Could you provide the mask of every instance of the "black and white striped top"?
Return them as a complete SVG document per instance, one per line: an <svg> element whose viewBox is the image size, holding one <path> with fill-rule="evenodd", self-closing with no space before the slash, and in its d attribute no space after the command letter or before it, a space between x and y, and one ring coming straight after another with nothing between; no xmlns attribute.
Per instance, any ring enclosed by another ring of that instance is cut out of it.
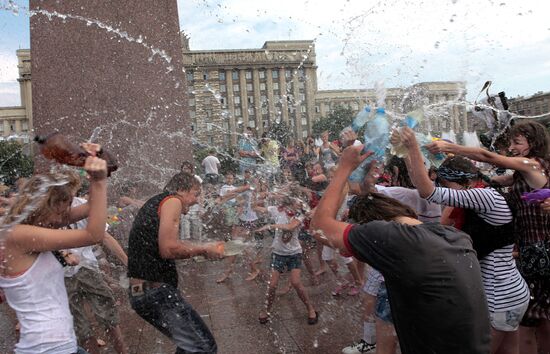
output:
<svg viewBox="0 0 550 354"><path fill-rule="evenodd" d="M529 291L526 283L518 271L512 255L513 245L509 245L492 252L480 261L483 282L490 312L504 312L518 307L529 301ZM431 202L449 206L474 210L483 220L492 225L503 225L512 221L512 213L503 196L492 188L478 188L463 190L457 190L440 187L436 187L433 193L426 199Z"/></svg>

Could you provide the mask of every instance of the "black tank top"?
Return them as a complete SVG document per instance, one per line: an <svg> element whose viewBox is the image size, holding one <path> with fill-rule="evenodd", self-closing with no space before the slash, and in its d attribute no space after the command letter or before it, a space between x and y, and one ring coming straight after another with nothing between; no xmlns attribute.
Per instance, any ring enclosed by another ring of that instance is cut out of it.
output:
<svg viewBox="0 0 550 354"><path fill-rule="evenodd" d="M465 219L462 229L465 233L469 234L473 242L473 247L476 251L478 260L482 259L495 250L514 243L513 222L497 226L489 224L484 220L474 211L470 209L465 209Z"/></svg>
<svg viewBox="0 0 550 354"><path fill-rule="evenodd" d="M129 236L128 259L128 277L157 282L162 282L177 287L178 279L175 260L171 259L165 259L160 256L159 250L158 237L160 220L159 213L159 207L162 201L170 197L170 193L165 192L151 198L145 203L136 216Z"/></svg>

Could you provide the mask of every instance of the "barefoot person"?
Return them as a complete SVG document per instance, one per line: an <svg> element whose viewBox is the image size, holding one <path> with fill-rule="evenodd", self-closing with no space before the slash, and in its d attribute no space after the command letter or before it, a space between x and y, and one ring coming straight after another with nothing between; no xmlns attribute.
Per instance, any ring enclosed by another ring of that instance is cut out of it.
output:
<svg viewBox="0 0 550 354"><path fill-rule="evenodd" d="M353 225L335 220L348 176L368 155L361 155L362 145L347 148L340 157L338 169L317 208L312 220L312 228L319 231L321 235L316 235L318 240L373 266L381 272L384 277L393 320L399 340L402 353L488 353L490 349L490 331L489 318L479 265L469 236L451 227L420 222L412 209L395 200L377 193L357 196L350 208L350 217L360 225Z"/></svg>
<svg viewBox="0 0 550 354"><path fill-rule="evenodd" d="M128 267L128 276L130 280L130 302L136 313L176 343L178 353L217 353L217 345L210 331L199 315L185 300L178 289L178 277L175 260L201 255L210 258L221 258L223 254L222 242L197 244L179 240L180 215L186 213L197 201L201 193L200 183L191 173L179 172L169 181L164 192L149 199L137 214L129 238Z"/></svg>

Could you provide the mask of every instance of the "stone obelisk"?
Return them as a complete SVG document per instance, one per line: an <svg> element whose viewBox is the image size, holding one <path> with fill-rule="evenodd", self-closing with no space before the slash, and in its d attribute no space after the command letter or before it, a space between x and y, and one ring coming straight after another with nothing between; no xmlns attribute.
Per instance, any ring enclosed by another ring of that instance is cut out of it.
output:
<svg viewBox="0 0 550 354"><path fill-rule="evenodd" d="M68 1L46 0L30 0L31 16L30 21L31 31L32 103L35 134L43 135L55 131L60 131L78 142L93 139L111 151L119 161L119 170L113 174L112 182L118 186L127 181L135 182L144 189L162 186L179 167L182 161L192 158L191 131L188 111L187 88L182 62L182 49L176 0L146 0L134 1L74 0Z"/></svg>

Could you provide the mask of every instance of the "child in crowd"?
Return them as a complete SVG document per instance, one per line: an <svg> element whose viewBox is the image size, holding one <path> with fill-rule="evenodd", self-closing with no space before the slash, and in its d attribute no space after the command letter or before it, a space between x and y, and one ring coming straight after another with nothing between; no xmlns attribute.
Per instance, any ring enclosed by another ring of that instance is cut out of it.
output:
<svg viewBox="0 0 550 354"><path fill-rule="evenodd" d="M275 237L272 245L273 251L271 259L271 266L272 270L267 293L266 305L265 309L260 312L259 321L262 324L268 323L270 317L280 276L284 272L289 271L291 284L306 307L308 314L307 320L308 324L313 325L317 323L319 315L312 304L310 299L300 279L301 273L301 268L302 250L298 238L299 230L303 220L303 216L300 209L299 203L289 197L285 197L279 202L281 206L256 207L257 211L269 214L275 223L263 226L255 231L262 232L268 230L275 230Z"/></svg>

